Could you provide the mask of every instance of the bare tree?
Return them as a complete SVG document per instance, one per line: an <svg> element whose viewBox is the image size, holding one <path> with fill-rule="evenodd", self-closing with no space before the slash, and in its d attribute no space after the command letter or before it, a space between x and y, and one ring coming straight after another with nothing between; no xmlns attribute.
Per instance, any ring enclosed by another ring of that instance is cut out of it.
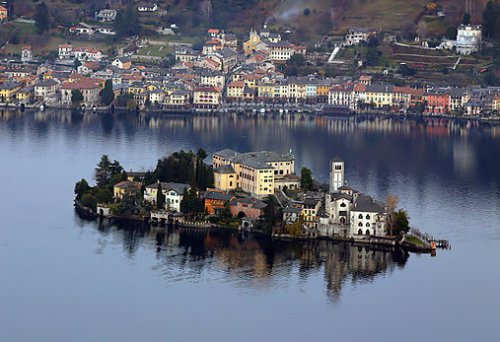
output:
<svg viewBox="0 0 500 342"><path fill-rule="evenodd" d="M395 195L389 194L386 199L386 208L388 216L388 223L390 231L390 235L392 235L393 225L394 225L396 209L397 209L399 202L399 197Z"/></svg>
<svg viewBox="0 0 500 342"><path fill-rule="evenodd" d="M209 21L211 16L213 12L213 8L212 4L210 0L202 0L200 3L200 7L203 15L206 20Z"/></svg>

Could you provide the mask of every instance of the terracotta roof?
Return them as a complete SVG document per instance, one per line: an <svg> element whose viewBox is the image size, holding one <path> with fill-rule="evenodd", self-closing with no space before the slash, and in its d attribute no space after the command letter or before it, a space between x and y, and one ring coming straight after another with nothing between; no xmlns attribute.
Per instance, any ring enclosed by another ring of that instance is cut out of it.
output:
<svg viewBox="0 0 500 342"><path fill-rule="evenodd" d="M70 90L77 89L93 89L98 87L97 83L95 80L88 78L84 78L77 80L74 82L66 82L62 84L61 88L64 89Z"/></svg>

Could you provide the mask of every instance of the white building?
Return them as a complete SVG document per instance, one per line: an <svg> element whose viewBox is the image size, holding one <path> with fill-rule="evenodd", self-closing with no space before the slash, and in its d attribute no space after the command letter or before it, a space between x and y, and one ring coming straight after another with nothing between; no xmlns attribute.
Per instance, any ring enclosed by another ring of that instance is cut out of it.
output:
<svg viewBox="0 0 500 342"><path fill-rule="evenodd" d="M147 3L140 3L139 5L138 3L137 10L140 12L156 12L158 9L158 5L155 3L151 4Z"/></svg>
<svg viewBox="0 0 500 342"><path fill-rule="evenodd" d="M330 189L329 189L331 193L335 193L339 191L339 188L343 186L345 181L344 174L344 161L337 157L331 161L330 174Z"/></svg>
<svg viewBox="0 0 500 342"><path fill-rule="evenodd" d="M358 45L362 42L367 42L370 37L376 33L372 30L364 28L351 28L348 32L345 37L345 45L348 46L354 46Z"/></svg>
<svg viewBox="0 0 500 342"><path fill-rule="evenodd" d="M369 196L360 194L355 198L350 215L350 232L351 236L386 236L386 214L384 206Z"/></svg>
<svg viewBox="0 0 500 342"><path fill-rule="evenodd" d="M470 55L471 53L479 51L481 47L482 37L482 32L480 24L475 26L469 25L460 25L457 30L457 38L454 43L457 53L464 55Z"/></svg>
<svg viewBox="0 0 500 342"><path fill-rule="evenodd" d="M184 190L190 190L190 186L186 184L176 183L171 183L161 182L161 186L162 192L165 197L165 209L177 212L181 212L181 204L183 197ZM144 200L149 202L155 205L156 204L158 188L158 183L154 183L146 187L144 194Z"/></svg>
<svg viewBox="0 0 500 342"><path fill-rule="evenodd" d="M24 46L22 49L21 54L21 58L22 62L27 62L32 61L33 57L32 48L31 46Z"/></svg>
<svg viewBox="0 0 500 342"><path fill-rule="evenodd" d="M102 9L102 10L95 12L95 19L96 21L105 22L111 22L115 20L117 15L117 11L113 9Z"/></svg>
<svg viewBox="0 0 500 342"><path fill-rule="evenodd" d="M72 45L68 44L60 44L59 47L58 55L59 59L63 60L70 59L73 51L73 49Z"/></svg>

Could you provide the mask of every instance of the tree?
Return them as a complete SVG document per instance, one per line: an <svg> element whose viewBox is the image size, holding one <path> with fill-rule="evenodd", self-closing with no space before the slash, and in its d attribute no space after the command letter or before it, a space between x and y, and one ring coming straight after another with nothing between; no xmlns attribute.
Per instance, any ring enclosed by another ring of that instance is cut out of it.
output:
<svg viewBox="0 0 500 342"><path fill-rule="evenodd" d="M296 66L303 66L305 62L305 59L303 55L301 54L293 54L289 60L289 65Z"/></svg>
<svg viewBox="0 0 500 342"><path fill-rule="evenodd" d="M73 65L75 69L79 69L77 68L82 65L82 64L77 57L74 61Z"/></svg>
<svg viewBox="0 0 500 342"><path fill-rule="evenodd" d="M80 104L84 99L82 92L78 89L73 89L71 92L71 102L73 106L78 107Z"/></svg>
<svg viewBox="0 0 500 342"><path fill-rule="evenodd" d="M406 211L402 209L400 209L395 213L394 232L395 234L407 233L410 229L409 221L409 217Z"/></svg>
<svg viewBox="0 0 500 342"><path fill-rule="evenodd" d="M496 39L500 38L500 32L495 31L495 27L499 24L500 20L499 21L500 15L500 3L489 0L483 13L483 35L488 38L492 38Z"/></svg>
<svg viewBox="0 0 500 342"><path fill-rule="evenodd" d="M97 202L96 198L94 195L90 194L86 193L88 194L83 195L80 202L83 206L96 210Z"/></svg>
<svg viewBox="0 0 500 342"><path fill-rule="evenodd" d="M307 191L309 191L313 189L313 184L314 186L312 175L312 171L309 169L305 167L304 166L301 170L301 186L302 190Z"/></svg>
<svg viewBox="0 0 500 342"><path fill-rule="evenodd" d="M379 59L380 53L376 47L368 47L366 51L366 55L365 56L367 65L370 66L377 66L379 62Z"/></svg>
<svg viewBox="0 0 500 342"><path fill-rule="evenodd" d="M395 212L399 202L399 200L398 196L393 195L389 194L386 199L386 203L385 204L388 216L388 224L390 232L390 235L392 235L395 219Z"/></svg>
<svg viewBox="0 0 500 342"><path fill-rule="evenodd" d="M114 94L113 89L113 85L112 80L108 79L109 80L106 80L104 89L102 90L101 91L99 95L101 100L101 103L106 106L110 105L114 100L115 95Z"/></svg>
<svg viewBox="0 0 500 342"><path fill-rule="evenodd" d="M457 28L453 26L448 28L445 35L447 39L452 40L456 40L457 34Z"/></svg>
<svg viewBox="0 0 500 342"><path fill-rule="evenodd" d="M87 193L90 189L90 187L87 181L83 178L80 181L75 184L74 192L77 200L80 200L83 195Z"/></svg>
<svg viewBox="0 0 500 342"><path fill-rule="evenodd" d="M107 155L103 155L100 160L95 170L95 175L94 177L97 183L98 187L104 187L110 178L111 176L111 163L108 156Z"/></svg>
<svg viewBox="0 0 500 342"><path fill-rule="evenodd" d="M264 202L266 203L266 206L264 210L264 220L268 226L272 228L274 226L278 219L278 204L276 198L272 195L270 195L265 198Z"/></svg>
<svg viewBox="0 0 500 342"><path fill-rule="evenodd" d="M34 18L36 27L39 34L41 34L49 29L49 13L47 5L43 2L36 6L36 10Z"/></svg>
<svg viewBox="0 0 500 342"><path fill-rule="evenodd" d="M125 10L118 11L117 15L114 22L114 28L116 32L116 39L138 35L142 29L141 24L139 19L139 15L136 9L133 5L129 5Z"/></svg>
<svg viewBox="0 0 500 342"><path fill-rule="evenodd" d="M186 188L183 193L183 197L181 201L181 212L182 212L186 214L193 213L200 213L204 211L204 204L202 200L198 198L197 194L196 189L192 188L188 191Z"/></svg>
<svg viewBox="0 0 500 342"><path fill-rule="evenodd" d="M464 25L470 25L471 23L471 17L470 13L466 13L468 12L464 13L462 23Z"/></svg>
<svg viewBox="0 0 500 342"><path fill-rule="evenodd" d="M108 203L112 202L113 198L113 193L108 189L99 189L96 194L95 197L97 203Z"/></svg>
<svg viewBox="0 0 500 342"><path fill-rule="evenodd" d="M164 209L165 205L165 196L163 193L161 182L158 182L157 194L156 201L157 209L159 210Z"/></svg>

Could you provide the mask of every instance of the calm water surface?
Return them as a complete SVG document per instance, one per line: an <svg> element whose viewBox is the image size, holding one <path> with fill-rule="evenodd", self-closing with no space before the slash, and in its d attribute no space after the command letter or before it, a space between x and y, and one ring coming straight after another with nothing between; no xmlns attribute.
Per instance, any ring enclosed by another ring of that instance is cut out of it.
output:
<svg viewBox="0 0 500 342"><path fill-rule="evenodd" d="M0 341L251 341L402 340L457 340L500 341L500 183L500 128L478 127L441 122L359 121L329 118L268 118L108 115L73 115L65 113L28 113L0 112ZM204 148L210 153L226 147L241 151L269 149L283 152L293 149L299 166L310 166L319 180L327 181L329 160L338 155L345 159L349 185L383 199L389 193L399 196L414 225L434 235L451 240L452 251L439 251L437 257L355 247L327 242L286 243L236 234L211 232L207 234L132 226L108 226L80 220L74 213L72 205L74 182L83 177L89 179L102 153L120 161L127 169L153 168L158 158L180 149Z"/></svg>

